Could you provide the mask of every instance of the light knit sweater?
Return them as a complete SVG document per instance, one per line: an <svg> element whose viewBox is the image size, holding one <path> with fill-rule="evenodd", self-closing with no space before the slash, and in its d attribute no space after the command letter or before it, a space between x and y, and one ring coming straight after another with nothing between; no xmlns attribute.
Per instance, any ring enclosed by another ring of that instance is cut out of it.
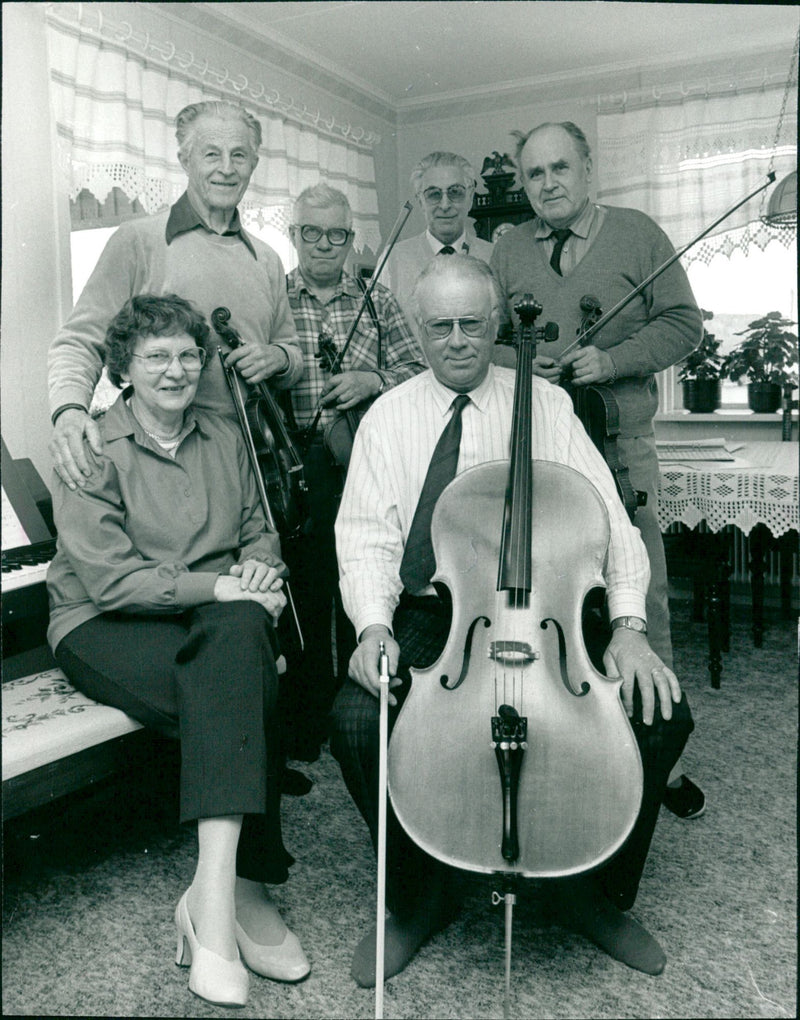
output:
<svg viewBox="0 0 800 1020"><path fill-rule="evenodd" d="M560 340L539 347L540 354L555 358L575 340L581 319L580 300L585 295L594 295L606 312L675 253L665 233L646 215L634 209L606 207L606 217L594 242L575 269L563 278L554 272L544 254L544 246L534 240L536 220L525 222L502 235L495 244L491 263L508 303L507 312L517 322L513 307L528 292L544 307L536 325L552 321L559 325ZM676 262L641 293L590 342L599 348L609 350L618 370L613 389L620 408L621 433L628 437L652 432L652 421L658 405L658 392L654 374L678 362L696 347L702 334L702 318L683 268ZM496 362L510 365L509 348L497 348Z"/></svg>
<svg viewBox="0 0 800 1020"><path fill-rule="evenodd" d="M231 323L243 337L262 337L281 346L289 356L289 369L271 380L278 388L290 388L302 374L302 358L286 293L284 270L277 254L263 242L249 235L257 258L237 235L222 236L197 228L178 235L167 246L165 233L169 210L121 225L109 240L74 309L51 346L48 357L49 400L51 413L65 404L76 403L88 408L102 369L101 349L107 325L129 298L140 293L175 293L193 303L208 318L215 307L226 306L232 311ZM233 407L218 357L213 355L202 374L195 402L198 407L233 415Z"/></svg>

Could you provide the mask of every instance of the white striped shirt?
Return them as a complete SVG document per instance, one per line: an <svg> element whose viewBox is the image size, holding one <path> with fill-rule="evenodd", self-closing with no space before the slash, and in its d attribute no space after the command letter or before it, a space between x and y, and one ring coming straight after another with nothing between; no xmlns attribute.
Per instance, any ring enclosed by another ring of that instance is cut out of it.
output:
<svg viewBox="0 0 800 1020"><path fill-rule="evenodd" d="M368 410L357 431L336 526L336 541L344 607L359 636L368 625L381 624L389 628L403 587L399 574L404 545L435 446L447 423L455 393L439 383L430 369L387 392ZM532 457L565 464L588 478L596 486L608 511L611 533L605 576L611 620L624 614L645 618L645 599L650 573L647 555L638 530L631 525L616 491L610 471L573 412L571 402L563 390L534 375L532 401ZM515 371L490 365L486 379L469 394L471 401L462 412L462 435L457 473L486 462L508 460L512 420Z"/></svg>

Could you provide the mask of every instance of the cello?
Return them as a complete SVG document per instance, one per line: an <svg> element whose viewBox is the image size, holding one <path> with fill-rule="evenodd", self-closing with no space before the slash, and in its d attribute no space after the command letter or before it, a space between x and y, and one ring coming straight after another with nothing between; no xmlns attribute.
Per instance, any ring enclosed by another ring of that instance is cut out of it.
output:
<svg viewBox="0 0 800 1020"><path fill-rule="evenodd" d="M575 875L599 866L620 848L636 823L642 796L643 772L638 747L620 696L621 679L609 679L593 667L582 638L581 610L590 593L603 585L603 569L609 538L608 516L599 493L586 478L564 465L532 459L532 367L538 331L533 324L542 307L528 295L516 308L520 318L510 460L481 464L460 473L444 490L434 510L431 533L437 566L432 582L449 592L453 619L440 659L424 670L410 670L414 682L395 723L388 749L388 787L396 816L408 835L429 855L453 867L505 877L552 878ZM505 889L508 997L512 893Z"/></svg>

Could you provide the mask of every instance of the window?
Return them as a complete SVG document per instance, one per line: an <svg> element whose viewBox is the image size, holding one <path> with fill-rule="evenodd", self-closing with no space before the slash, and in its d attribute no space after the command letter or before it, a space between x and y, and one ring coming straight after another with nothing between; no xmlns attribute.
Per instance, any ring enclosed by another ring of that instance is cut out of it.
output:
<svg viewBox="0 0 800 1020"><path fill-rule="evenodd" d="M720 251L707 263L698 259L688 266L687 273L697 301L702 308L713 313L713 318L705 323L706 329L723 342L719 350L724 356L742 340L734 334L745 329L749 323L771 311L779 311L785 317L797 322L798 315L797 294L797 261L796 240L788 247L775 238L762 250L751 243L747 254L739 247L728 255ZM728 379L723 380L721 406L731 410L747 407L747 379L742 377L737 385Z"/></svg>

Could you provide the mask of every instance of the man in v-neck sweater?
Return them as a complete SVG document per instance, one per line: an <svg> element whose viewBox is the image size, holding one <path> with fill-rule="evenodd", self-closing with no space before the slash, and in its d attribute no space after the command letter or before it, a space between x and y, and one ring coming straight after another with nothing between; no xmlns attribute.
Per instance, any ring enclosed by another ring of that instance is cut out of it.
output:
<svg viewBox="0 0 800 1020"><path fill-rule="evenodd" d="M582 318L581 298L593 295L606 311L614 306L674 254L673 245L655 222L638 210L596 205L588 199L593 163L584 133L571 122L541 124L526 134L517 132L516 159L525 191L537 216L505 233L494 245L491 264L507 300L507 315L517 322L513 308L527 292L543 305L540 321L559 323L560 339L541 347L533 371L557 385L570 368L574 385L604 384L612 389L620 410L619 452L634 490L647 492L647 504L637 509L634 521L642 535L652 567L647 600L648 641L665 663L672 665L666 562L656 511L659 474L653 423L659 400L655 374L680 361L698 345L702 334L702 318L684 270L677 261L624 308L587 346L558 357L575 339ZM509 348L497 348L495 359L499 364L512 364Z"/></svg>

